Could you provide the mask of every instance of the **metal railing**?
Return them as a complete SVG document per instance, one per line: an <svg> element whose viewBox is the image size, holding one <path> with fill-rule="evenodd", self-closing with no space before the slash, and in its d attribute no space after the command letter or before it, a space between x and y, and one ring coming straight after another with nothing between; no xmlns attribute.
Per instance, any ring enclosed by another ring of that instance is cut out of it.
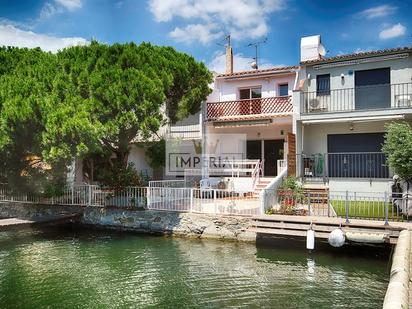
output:
<svg viewBox="0 0 412 309"><path fill-rule="evenodd" d="M216 214L251 215L255 215L260 214L260 206L259 197L250 192L245 192L215 189L202 189L182 187L153 186L149 187L128 187L121 189L113 189L90 185L75 186L62 189L60 193L51 197L47 197L43 195L25 194L19 193L7 187L0 187L0 202L16 202L36 204L64 205L104 207L145 208L143 209L185 212L194 212Z"/></svg>
<svg viewBox="0 0 412 309"><path fill-rule="evenodd" d="M149 187L158 187L177 188L186 187L186 181L183 179L179 179L175 180L163 180L153 181L149 181Z"/></svg>
<svg viewBox="0 0 412 309"><path fill-rule="evenodd" d="M252 173L252 187L255 188L257 187L255 186L259 183L261 174L262 174L262 164L260 160L258 160L257 164L256 164L254 169Z"/></svg>
<svg viewBox="0 0 412 309"><path fill-rule="evenodd" d="M280 159L282 160L277 160L277 173L280 174L283 170L287 168L287 160L285 159Z"/></svg>
<svg viewBox="0 0 412 309"><path fill-rule="evenodd" d="M300 162L300 175L304 180L313 179L321 179L325 181L329 178L358 178L381 179L388 179L391 175L389 168L386 161L386 156L381 152L346 152L344 153L329 153L321 154L321 153L309 155L303 154L298 154L297 162Z"/></svg>
<svg viewBox="0 0 412 309"><path fill-rule="evenodd" d="M412 83L402 83L400 84L387 84L367 86L361 86L352 88L332 89L328 91L314 91L301 93L301 114L324 113L352 111L373 110L385 109L408 108L412 107Z"/></svg>
<svg viewBox="0 0 412 309"><path fill-rule="evenodd" d="M117 207L184 212L191 212L211 214L243 215L247 216L258 215L270 209L272 213L278 214L338 217L344 218L348 221L352 218L388 221L407 221L412 210L412 196L405 193L384 193L334 192L293 192L285 190L281 191L277 189L286 171L285 169L271 184L258 195L252 192L245 192L214 189L181 188L161 187L130 187L117 190L88 185L71 187L62 190L58 196L48 197L36 195L20 194L13 190L0 187L0 202L17 202L33 204L70 205L96 207Z"/></svg>
<svg viewBox="0 0 412 309"><path fill-rule="evenodd" d="M246 192L210 189L203 190L201 189L192 189L193 205L192 211L194 212L216 214L223 214L242 215L249 216L262 214L261 213L259 197L251 192Z"/></svg>
<svg viewBox="0 0 412 309"><path fill-rule="evenodd" d="M292 112L293 108L290 96L284 96L280 97L275 97L259 98L217 102L207 102L207 120L210 121L219 119L249 115L272 114L279 113Z"/></svg>
<svg viewBox="0 0 412 309"><path fill-rule="evenodd" d="M206 158L205 161L205 170L207 174L211 175L228 176L235 177L246 176L250 176L254 174L260 167L260 160L248 159L229 159L214 163L213 161Z"/></svg>
<svg viewBox="0 0 412 309"><path fill-rule="evenodd" d="M302 215L328 217L337 217L344 218L349 222L350 219L362 219L387 221L409 221L409 211L412 206L412 197L407 194L382 192L382 193L371 192L367 193L363 192L351 192L347 191L343 192L313 192L299 193L287 191L283 192L278 192L276 202L272 204L272 213L292 215Z"/></svg>
<svg viewBox="0 0 412 309"><path fill-rule="evenodd" d="M167 138L177 138L185 140L186 139L200 139L202 138L201 133L201 124L192 124L188 125L176 125L170 126L166 134Z"/></svg>
<svg viewBox="0 0 412 309"><path fill-rule="evenodd" d="M244 192L215 189L180 188L152 188L149 188L149 198L148 209L155 210L160 210L205 213L216 214L251 215L256 215L260 214L259 199L250 192Z"/></svg>

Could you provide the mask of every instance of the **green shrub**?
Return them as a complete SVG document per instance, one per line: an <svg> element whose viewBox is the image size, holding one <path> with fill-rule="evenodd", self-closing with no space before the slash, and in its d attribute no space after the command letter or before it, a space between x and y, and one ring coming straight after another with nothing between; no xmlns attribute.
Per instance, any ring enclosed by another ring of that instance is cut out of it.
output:
<svg viewBox="0 0 412 309"><path fill-rule="evenodd" d="M284 178L280 186L279 185L279 190L291 190L294 192L303 192L303 189L299 182L297 178L292 176L287 176L289 177Z"/></svg>
<svg viewBox="0 0 412 309"><path fill-rule="evenodd" d="M113 189L121 189L125 187L132 186L141 186L145 185L144 181L138 172L135 168L133 163L129 163L126 168L122 168L116 164L108 168L104 169L100 171L99 178L103 185L109 187Z"/></svg>
<svg viewBox="0 0 412 309"><path fill-rule="evenodd" d="M391 123L386 125L385 127L387 131L385 135L385 141L382 150L386 155L388 164L394 171L398 175L402 178L409 182L412 182L412 130L410 125L404 121L400 123Z"/></svg>

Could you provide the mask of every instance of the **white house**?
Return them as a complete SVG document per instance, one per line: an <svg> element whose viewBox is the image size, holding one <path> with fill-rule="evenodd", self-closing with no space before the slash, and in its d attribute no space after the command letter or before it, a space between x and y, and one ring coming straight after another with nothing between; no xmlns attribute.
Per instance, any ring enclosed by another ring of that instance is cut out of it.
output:
<svg viewBox="0 0 412 309"><path fill-rule="evenodd" d="M249 160L256 160L260 163L262 187L279 173L284 164L288 151L287 137L293 131L293 113L292 94L297 85L299 66L277 67L238 72L233 72L233 58L232 48L228 46L226 52L226 72L215 76L213 87L213 91L209 96L205 105L204 114L204 139L211 135L222 134L244 134L246 138L245 154L244 159Z"/></svg>
<svg viewBox="0 0 412 309"><path fill-rule="evenodd" d="M386 123L403 120L412 123L412 47L397 48L335 56L327 58L319 36L314 36L301 39L301 70L299 74L299 89L293 92L294 116L294 131L296 135L297 176L307 183L323 183L333 191L378 192L389 191L389 181L392 175L386 163L385 157L381 150L384 137Z"/></svg>

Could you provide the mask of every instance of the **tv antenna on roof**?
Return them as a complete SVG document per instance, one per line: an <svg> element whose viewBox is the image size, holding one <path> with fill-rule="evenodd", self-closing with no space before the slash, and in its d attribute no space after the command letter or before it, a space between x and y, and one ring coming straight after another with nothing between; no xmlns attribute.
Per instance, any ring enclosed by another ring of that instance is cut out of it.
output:
<svg viewBox="0 0 412 309"><path fill-rule="evenodd" d="M223 41L227 44L222 44L221 42L215 43L218 45L226 47L231 47L231 35L229 34L227 35L226 35L222 41Z"/></svg>
<svg viewBox="0 0 412 309"><path fill-rule="evenodd" d="M262 41L261 41L250 43L246 46L249 47L255 47L255 57L253 59L253 63L252 61L251 66L252 68L257 70L259 66L258 61L258 49L261 44L266 44L267 42L267 38L266 38Z"/></svg>

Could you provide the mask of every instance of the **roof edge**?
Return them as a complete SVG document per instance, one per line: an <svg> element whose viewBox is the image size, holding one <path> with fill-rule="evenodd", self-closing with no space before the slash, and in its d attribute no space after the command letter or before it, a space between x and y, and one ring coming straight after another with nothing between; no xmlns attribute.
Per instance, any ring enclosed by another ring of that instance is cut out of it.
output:
<svg viewBox="0 0 412 309"><path fill-rule="evenodd" d="M386 55L398 54L408 52L412 52L412 46L407 47L403 47L386 49L381 50L371 51L341 55L328 58L324 58L313 60L303 61L299 63L302 65L311 65L331 63L365 58L371 58Z"/></svg>

